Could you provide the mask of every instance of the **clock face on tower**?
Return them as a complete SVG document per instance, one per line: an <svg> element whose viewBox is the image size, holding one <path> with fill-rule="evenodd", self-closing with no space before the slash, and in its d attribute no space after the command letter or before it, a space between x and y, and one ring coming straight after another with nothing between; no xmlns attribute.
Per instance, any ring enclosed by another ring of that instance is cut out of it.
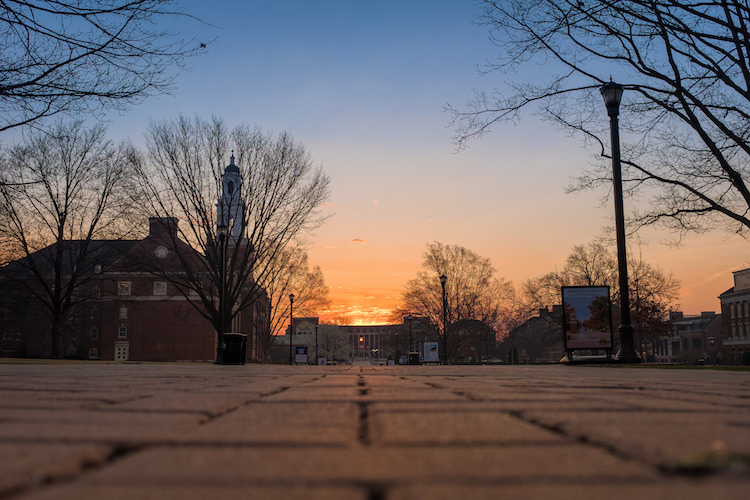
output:
<svg viewBox="0 0 750 500"><path fill-rule="evenodd" d="M296 331L298 335L312 335L314 332L314 325L307 321L302 321L297 325Z"/></svg>

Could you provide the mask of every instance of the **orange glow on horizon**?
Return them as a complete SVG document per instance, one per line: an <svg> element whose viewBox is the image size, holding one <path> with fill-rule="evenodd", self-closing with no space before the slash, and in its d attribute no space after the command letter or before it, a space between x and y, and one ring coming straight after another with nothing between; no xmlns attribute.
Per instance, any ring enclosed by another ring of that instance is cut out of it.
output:
<svg viewBox="0 0 750 500"><path fill-rule="evenodd" d="M310 252L310 261L321 268L330 287L329 298L333 305L319 315L322 323L343 319L350 325L382 325L393 324L393 312L401 303L401 294L406 283L415 277L421 269L423 244L397 242L390 249L383 245L363 245L350 239L346 244L326 246L326 241ZM675 248L658 244L630 249L630 253L639 252L647 263L659 266L666 272L671 272L682 284L676 309L688 314L699 314L704 311L721 311L718 295L733 286L732 272L749 266L745 242L733 242L732 246L713 236L690 237L689 247ZM543 233L530 233L520 244L490 248L469 248L480 255L490 257L497 270L496 275L512 282L518 292L525 280L541 276L564 263L573 245L581 242L568 240L560 243Z"/></svg>
<svg viewBox="0 0 750 500"><path fill-rule="evenodd" d="M377 298L372 296L363 297L359 292L344 289L330 292L329 298L333 304L319 315L321 323L331 323L344 318L347 324L355 326L392 324L391 318L394 310L398 304L398 298L386 297Z"/></svg>

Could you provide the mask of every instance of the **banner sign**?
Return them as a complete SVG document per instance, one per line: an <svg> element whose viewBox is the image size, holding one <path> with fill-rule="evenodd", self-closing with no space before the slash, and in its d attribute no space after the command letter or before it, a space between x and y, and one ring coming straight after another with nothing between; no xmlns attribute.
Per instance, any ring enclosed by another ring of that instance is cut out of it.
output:
<svg viewBox="0 0 750 500"><path fill-rule="evenodd" d="M566 351L581 349L600 349L611 350L613 346L612 314L609 287L562 287L564 345Z"/></svg>
<svg viewBox="0 0 750 500"><path fill-rule="evenodd" d="M424 342L423 347L424 351L424 355L423 357L424 363L437 363L439 360L439 355L438 342Z"/></svg>
<svg viewBox="0 0 750 500"><path fill-rule="evenodd" d="M306 364L308 361L308 346L294 346L295 350L295 364Z"/></svg>

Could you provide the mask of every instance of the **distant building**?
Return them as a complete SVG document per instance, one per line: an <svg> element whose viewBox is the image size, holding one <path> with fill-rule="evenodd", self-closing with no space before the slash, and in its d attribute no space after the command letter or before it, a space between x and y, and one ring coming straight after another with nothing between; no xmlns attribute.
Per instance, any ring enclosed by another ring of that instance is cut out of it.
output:
<svg viewBox="0 0 750 500"><path fill-rule="evenodd" d="M685 315L679 311L670 313L670 323L672 327L672 333L668 336L661 336L654 340L652 349L654 361L658 363L681 363L694 364L698 363L711 364L722 364L724 360L721 330L721 316L712 311L703 312L699 315Z"/></svg>
<svg viewBox="0 0 750 500"><path fill-rule="evenodd" d="M440 337L425 317L406 317L402 324L388 325L321 325L318 317L294 317L291 339L293 346L308 346L308 361L313 364L315 353L315 337L317 333L319 350L322 356L327 356L329 360L346 361L358 359L384 363L388 359L396 360L401 355L406 355L411 350L421 353L423 342L432 340L436 342ZM288 327L285 335L278 338L272 354L273 360L283 362L288 356L290 337L290 331ZM440 348L442 353L442 342Z"/></svg>
<svg viewBox="0 0 750 500"><path fill-rule="evenodd" d="M510 363L559 363L564 355L562 324L562 306L556 305L550 310L546 308L540 309L538 315L529 319L509 333L504 340L508 353L507 358Z"/></svg>
<svg viewBox="0 0 750 500"><path fill-rule="evenodd" d="M722 332L724 352L724 358L727 363L734 364L746 363L750 362L750 327L750 268L733 272L734 286L719 296L722 310Z"/></svg>

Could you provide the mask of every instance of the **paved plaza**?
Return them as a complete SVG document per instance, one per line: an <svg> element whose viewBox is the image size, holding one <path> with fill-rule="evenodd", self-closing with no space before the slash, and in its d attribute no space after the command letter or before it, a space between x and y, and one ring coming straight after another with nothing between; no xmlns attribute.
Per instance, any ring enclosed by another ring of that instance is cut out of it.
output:
<svg viewBox="0 0 750 500"><path fill-rule="evenodd" d="M587 366L216 366L212 364L0 363L0 499L73 499L312 498L369 500L503 498L616 498L750 499L750 372Z"/></svg>

